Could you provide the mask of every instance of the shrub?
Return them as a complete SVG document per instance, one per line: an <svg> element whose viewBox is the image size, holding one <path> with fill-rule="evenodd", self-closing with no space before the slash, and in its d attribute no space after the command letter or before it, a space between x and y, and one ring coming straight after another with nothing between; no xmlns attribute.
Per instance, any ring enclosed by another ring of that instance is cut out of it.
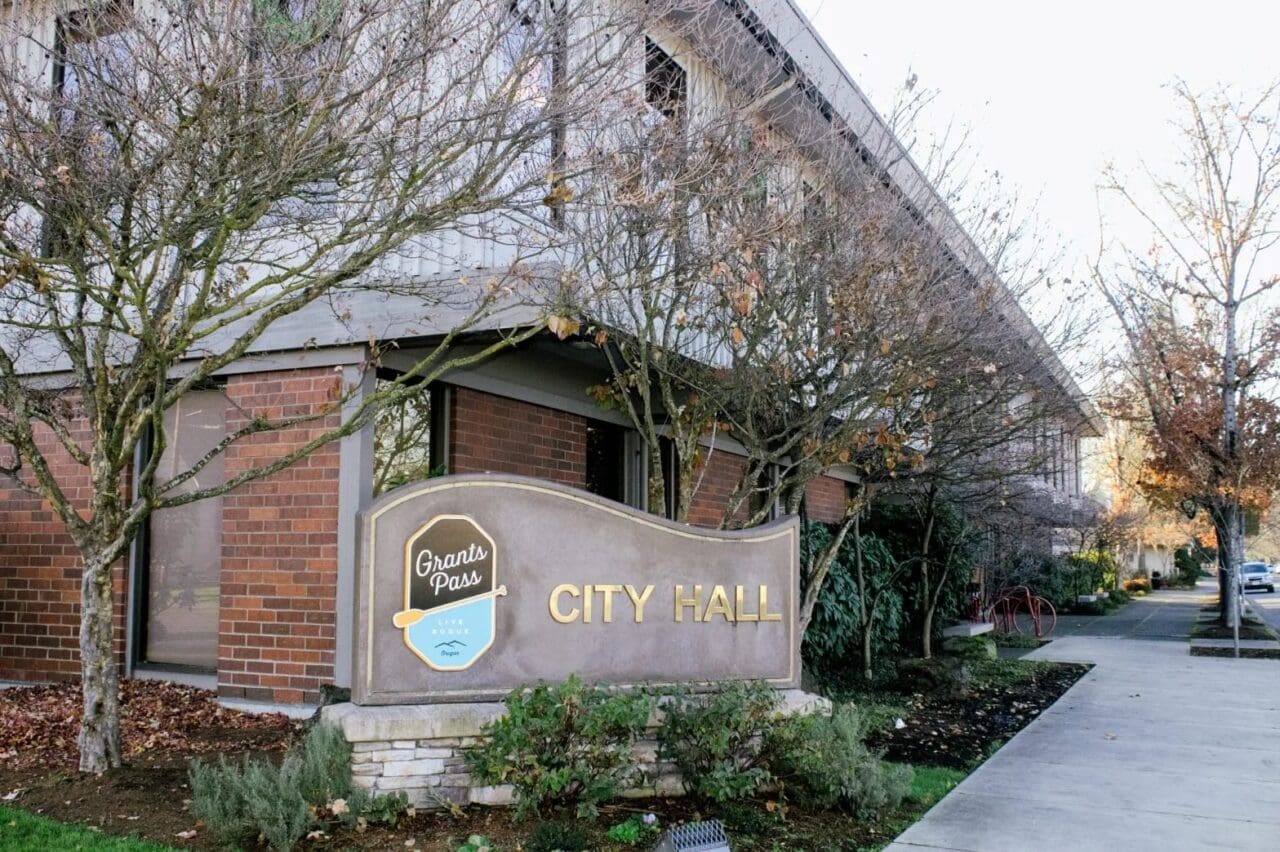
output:
<svg viewBox="0 0 1280 852"><path fill-rule="evenodd" d="M466 842L457 848L456 852L494 852L495 847L494 843L485 836L473 834L469 836Z"/></svg>
<svg viewBox="0 0 1280 852"><path fill-rule="evenodd" d="M634 814L625 821L613 825L608 831L606 835L608 839L614 842L629 846L634 846L645 841L651 841L661 833L658 817L655 813Z"/></svg>
<svg viewBox="0 0 1280 852"><path fill-rule="evenodd" d="M909 767L886 764L865 743L865 725L858 711L850 705L837 705L830 715L819 713L788 718L777 723L766 735L766 748L771 772L788 794L797 793L806 804L821 808L841 808L860 818L870 818L883 809L897 807L908 792L913 777Z"/></svg>
<svg viewBox="0 0 1280 852"><path fill-rule="evenodd" d="M1151 583L1147 577L1130 579L1123 582L1123 590L1131 594L1138 592L1146 593L1151 591Z"/></svg>
<svg viewBox="0 0 1280 852"><path fill-rule="evenodd" d="M862 669L861 650L862 626L856 572L855 543L851 532L843 543L820 590L812 620L805 634L802 648L806 670L814 672L822 683L830 684ZM908 619L903 583L892 555L882 540L874 534L863 533L862 544L864 577L872 588L882 590L872 622L872 651L875 659L880 659L899 642ZM819 550L830 541L831 531L825 524L813 523L807 528L802 544L806 554Z"/></svg>
<svg viewBox="0 0 1280 852"><path fill-rule="evenodd" d="M192 810L222 844L233 845L259 837L272 849L288 849L318 821L317 812L338 800L344 800L343 821L353 821L361 816L394 824L408 803L402 794L374 797L362 789L352 787L350 746L335 725L318 725L310 730L299 745L292 747L278 766L264 758L246 755L239 766L220 757L215 766L200 760L193 761L189 775L193 794Z"/></svg>
<svg viewBox="0 0 1280 852"><path fill-rule="evenodd" d="M729 831L757 837L766 836L781 827L784 818L783 809L766 807L755 801L736 800L723 803L717 808L718 815Z"/></svg>
<svg viewBox="0 0 1280 852"><path fill-rule="evenodd" d="M1043 556L1038 558L1024 557L1007 565L1004 579L996 585L1000 588L1011 588L1018 585L1025 585L1036 595L1046 598L1059 611L1064 611L1074 602L1079 582L1078 574L1056 557Z"/></svg>
<svg viewBox="0 0 1280 852"><path fill-rule="evenodd" d="M1100 616L1107 614L1107 606L1101 601L1087 601L1085 602L1076 602L1071 607L1071 612L1077 615Z"/></svg>
<svg viewBox="0 0 1280 852"><path fill-rule="evenodd" d="M1179 587L1192 588L1201 575L1203 564L1216 561L1216 550L1212 548L1205 548L1196 543L1194 548L1186 546L1177 549L1174 553L1174 564L1175 570L1171 578L1172 585Z"/></svg>
<svg viewBox="0 0 1280 852"><path fill-rule="evenodd" d="M751 796L771 779L762 754L762 735L776 718L779 702L778 694L766 684L758 682L724 682L712 693L697 696L678 691L664 708L664 718L658 732L658 758L674 763L681 773L683 786L690 795L719 802Z"/></svg>
<svg viewBox="0 0 1280 852"><path fill-rule="evenodd" d="M944 654L966 660L994 660L998 658L998 651L994 639L986 634L976 636L960 636L948 637L943 640L941 649Z"/></svg>
<svg viewBox="0 0 1280 852"><path fill-rule="evenodd" d="M1067 557L1066 564L1076 577L1077 594L1088 594L1100 589L1111 589L1116 585L1117 566L1114 558L1110 552L1105 550L1088 550L1074 553Z"/></svg>
<svg viewBox="0 0 1280 852"><path fill-rule="evenodd" d="M513 784L518 814L523 815L549 808L574 806L579 817L595 817L598 803L612 798L639 775L631 753L648 720L653 701L646 695L621 693L582 684L575 676L557 685L542 684L527 690L516 689L505 698L506 716L484 727L485 742L466 753L473 777L485 784Z"/></svg>
<svg viewBox="0 0 1280 852"><path fill-rule="evenodd" d="M910 659L899 662L897 673L898 683L906 692L924 694L961 695L966 691L972 677L968 661L952 657L937 657L929 659Z"/></svg>
<svg viewBox="0 0 1280 852"><path fill-rule="evenodd" d="M529 837L523 845L524 852L580 852L591 848L586 832L580 825L571 821L543 821L536 824Z"/></svg>

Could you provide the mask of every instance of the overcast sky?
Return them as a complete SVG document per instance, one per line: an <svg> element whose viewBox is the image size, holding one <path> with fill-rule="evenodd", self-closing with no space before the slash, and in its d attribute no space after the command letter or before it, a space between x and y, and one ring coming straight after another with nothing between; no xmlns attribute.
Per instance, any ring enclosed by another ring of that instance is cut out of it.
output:
<svg viewBox="0 0 1280 852"><path fill-rule="evenodd" d="M942 90L931 118L939 126L954 118L972 126L972 139L983 157L1031 195L1039 195L1042 214L1081 252L1092 252L1097 242L1098 207L1095 190L1099 174L1108 161L1128 170L1144 158L1158 168L1168 165L1172 100L1164 85L1179 76L1197 89L1227 82L1257 89L1280 74L1280 4L1272 2L1150 2L1078 0L1072 3L919 0L915 3L795 0L882 113L910 69L919 75L919 85Z"/></svg>

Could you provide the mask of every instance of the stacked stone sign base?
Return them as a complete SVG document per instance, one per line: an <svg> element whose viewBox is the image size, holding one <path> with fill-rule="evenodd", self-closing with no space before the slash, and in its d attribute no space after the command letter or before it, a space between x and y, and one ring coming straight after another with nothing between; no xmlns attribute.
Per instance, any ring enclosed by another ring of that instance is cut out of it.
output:
<svg viewBox="0 0 1280 852"><path fill-rule="evenodd" d="M363 707L348 703L323 708L322 719L340 726L353 749L353 773L356 784L375 793L405 792L412 806L424 808L471 804L503 805L512 803L511 786L490 787L474 785L468 771L464 751L479 742L483 726L502 717L504 705L496 703L411 705ZM662 719L658 710L650 720L649 731L635 748L636 764L644 778L643 786L627 791L630 796L682 794L681 779L672 766L657 761L656 729ZM781 691L783 715L801 714L830 708L825 699L799 690Z"/></svg>

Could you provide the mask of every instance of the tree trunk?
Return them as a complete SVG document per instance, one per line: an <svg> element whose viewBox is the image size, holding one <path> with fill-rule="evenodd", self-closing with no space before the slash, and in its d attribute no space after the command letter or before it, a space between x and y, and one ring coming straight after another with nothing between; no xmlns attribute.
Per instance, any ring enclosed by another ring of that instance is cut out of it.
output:
<svg viewBox="0 0 1280 852"><path fill-rule="evenodd" d="M1224 306L1224 340L1222 393L1224 421L1223 448L1228 470L1235 472L1238 453L1238 420L1236 400L1237 373L1236 369L1237 351L1235 267L1233 262L1228 269L1226 302ZM1243 560L1241 495L1238 482L1230 482L1229 501L1215 522L1215 531L1219 543L1220 565L1224 565L1221 556L1226 553L1226 574L1220 599L1220 609L1224 626L1233 627L1238 623L1239 615L1235 590L1236 570Z"/></svg>
<svg viewBox="0 0 1280 852"><path fill-rule="evenodd" d="M932 633L935 610L936 606L928 606L925 611L922 621L922 657L925 659L930 659L932 655Z"/></svg>
<svg viewBox="0 0 1280 852"><path fill-rule="evenodd" d="M687 522L695 490L694 467L692 462L694 450L681 453L678 457L679 471L677 477L677 490L675 519L682 522Z"/></svg>
<svg viewBox="0 0 1280 852"><path fill-rule="evenodd" d="M921 654L923 659L932 659L932 631L933 609L931 602L934 597L930 574L930 545L936 517L936 491L931 487L928 497L927 513L921 547L921 604L923 611L921 635Z"/></svg>
<svg viewBox="0 0 1280 852"><path fill-rule="evenodd" d="M1213 522L1218 553L1220 608L1220 621L1223 627L1233 628L1240 617L1235 580L1237 567L1243 562L1243 545L1241 523L1241 512L1238 504L1229 504L1214 511Z"/></svg>
<svg viewBox="0 0 1280 852"><path fill-rule="evenodd" d="M863 678L868 682L872 680L873 673L873 661L872 644L875 606L868 607L868 591L863 561L862 542L860 528L860 511L855 516L852 530L855 558L855 576L858 592L859 622L861 629L861 643Z"/></svg>
<svg viewBox="0 0 1280 852"><path fill-rule="evenodd" d="M83 713L79 735L80 771L99 774L120 765L119 694L119 674L114 653L112 578L111 563L103 559L86 560L82 582L80 648L82 668Z"/></svg>
<svg viewBox="0 0 1280 852"><path fill-rule="evenodd" d="M808 580L802 593L797 626L799 635L803 637L812 618L822 585L847 534L853 525L856 515L848 514L833 535L831 540L823 550L811 557L809 566L804 575Z"/></svg>
<svg viewBox="0 0 1280 852"><path fill-rule="evenodd" d="M863 673L864 680L869 683L873 677L873 652L872 641L873 637L871 625L867 624L864 629L862 635L862 651Z"/></svg>
<svg viewBox="0 0 1280 852"><path fill-rule="evenodd" d="M648 459L648 513L661 517L666 517L666 502L665 473L663 469L660 445L656 439L647 441L649 450Z"/></svg>

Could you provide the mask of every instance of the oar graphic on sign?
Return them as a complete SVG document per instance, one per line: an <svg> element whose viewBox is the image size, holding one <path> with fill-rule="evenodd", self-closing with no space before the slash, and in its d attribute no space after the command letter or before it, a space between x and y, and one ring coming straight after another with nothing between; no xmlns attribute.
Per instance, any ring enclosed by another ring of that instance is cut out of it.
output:
<svg viewBox="0 0 1280 852"><path fill-rule="evenodd" d="M393 615L393 623L397 628L406 629L417 623L423 618L430 615L432 611L416 609L405 609ZM504 585L492 591L483 593L473 598L469 598L464 602L469 602L486 598L506 596L508 591Z"/></svg>
<svg viewBox="0 0 1280 852"><path fill-rule="evenodd" d="M496 641L496 599L507 595L507 587L497 583L496 547L492 538L471 518L460 515L441 515L432 519L408 539L405 549L404 605L392 618L393 626L402 630L405 645L428 666L439 671L457 671L470 667Z"/></svg>

